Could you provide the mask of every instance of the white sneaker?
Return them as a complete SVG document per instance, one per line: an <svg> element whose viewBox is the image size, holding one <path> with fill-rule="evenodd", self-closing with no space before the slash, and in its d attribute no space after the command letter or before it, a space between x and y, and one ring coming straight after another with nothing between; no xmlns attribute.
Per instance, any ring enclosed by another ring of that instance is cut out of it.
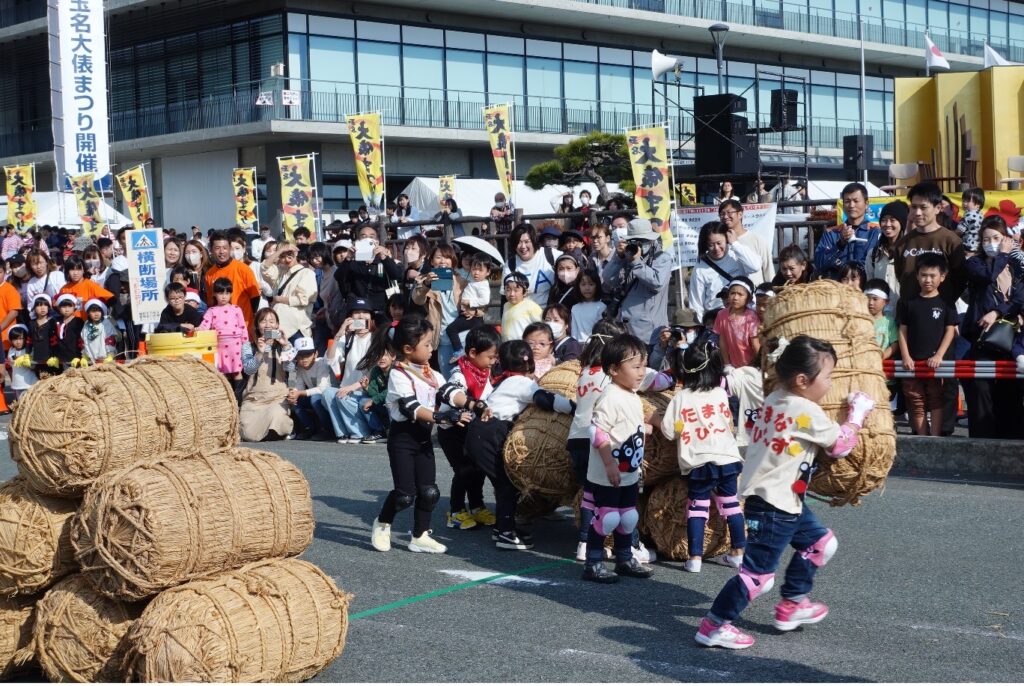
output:
<svg viewBox="0 0 1024 686"><path fill-rule="evenodd" d="M576 553L576 561L586 562L587 546L587 542L579 542L577 546Z"/></svg>
<svg viewBox="0 0 1024 686"><path fill-rule="evenodd" d="M695 559L689 559L685 561L684 565L684 569L688 572L695 573L700 573L702 565L702 561L699 557Z"/></svg>
<svg viewBox="0 0 1024 686"><path fill-rule="evenodd" d="M646 548L642 542L636 547L632 548L633 557L643 564L648 564L656 561L657 557L655 552Z"/></svg>
<svg viewBox="0 0 1024 686"><path fill-rule="evenodd" d="M371 543L375 550L386 552L391 549L391 525L383 523L375 519L372 528L371 539Z"/></svg>
<svg viewBox="0 0 1024 686"><path fill-rule="evenodd" d="M742 555L738 556L731 556L727 554L721 554L708 559L710 563L716 564L733 568L738 569L742 563L743 557Z"/></svg>
<svg viewBox="0 0 1024 686"><path fill-rule="evenodd" d="M429 530L424 532L421 536L411 538L408 547L410 551L417 552L441 554L446 553L447 547L432 538L430 534L433 531Z"/></svg>

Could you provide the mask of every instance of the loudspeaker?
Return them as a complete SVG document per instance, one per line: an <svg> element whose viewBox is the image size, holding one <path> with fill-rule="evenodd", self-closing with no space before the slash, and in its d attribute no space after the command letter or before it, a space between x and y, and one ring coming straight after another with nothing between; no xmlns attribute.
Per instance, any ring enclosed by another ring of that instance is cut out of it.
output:
<svg viewBox="0 0 1024 686"><path fill-rule="evenodd" d="M797 117L798 91L790 89L776 89L771 91L771 113L770 124L771 128L780 131L790 130L797 127Z"/></svg>
<svg viewBox="0 0 1024 686"><path fill-rule="evenodd" d="M844 162L844 172L854 176L860 178L865 170L869 168L873 157L873 136L869 135L862 136L856 135L843 136Z"/></svg>
<svg viewBox="0 0 1024 686"><path fill-rule="evenodd" d="M700 96L694 98L695 134L695 172L699 175L730 174L753 174L757 172L757 136L747 134L749 120L735 113L746 111L746 99L732 94L722 95Z"/></svg>

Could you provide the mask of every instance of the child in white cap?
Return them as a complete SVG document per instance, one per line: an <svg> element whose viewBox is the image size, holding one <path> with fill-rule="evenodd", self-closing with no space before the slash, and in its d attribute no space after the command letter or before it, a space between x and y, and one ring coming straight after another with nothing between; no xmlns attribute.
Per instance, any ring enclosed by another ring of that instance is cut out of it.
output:
<svg viewBox="0 0 1024 686"><path fill-rule="evenodd" d="M85 305L86 320L81 332L82 354L80 361L80 366L112 361L117 352L117 330L109 318L107 306L100 299L90 299Z"/></svg>

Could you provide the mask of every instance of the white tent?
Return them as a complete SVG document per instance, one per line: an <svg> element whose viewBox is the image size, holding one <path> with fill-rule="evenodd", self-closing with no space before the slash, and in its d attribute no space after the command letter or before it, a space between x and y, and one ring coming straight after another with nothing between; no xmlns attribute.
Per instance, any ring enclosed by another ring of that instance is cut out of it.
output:
<svg viewBox="0 0 1024 686"><path fill-rule="evenodd" d="M501 186L497 179L481 179L455 178L455 199L463 216L488 216L496 193L501 191ZM550 203L553 198L558 198L570 188L559 185L549 185L540 190L534 190L528 187L521 181L515 181L514 202L517 208L522 209L525 214L549 214L554 211ZM439 211L439 179L430 177L417 177L401 192L409 196L411 205L419 214L422 219L430 218ZM598 194L595 184L584 183L572 188L578 205L578 193L583 190L589 191L594 199ZM608 193L615 193L619 190L617 184L608 183Z"/></svg>
<svg viewBox="0 0 1024 686"><path fill-rule="evenodd" d="M70 193L46 192L36 192L34 196L38 211L37 225L64 226L81 226L82 222L78 215L77 204L74 195ZM119 227L123 225L131 225L131 219L120 213L104 199L102 203L101 213L105 220L113 227ZM0 224L7 224L7 196L3 194L0 198Z"/></svg>

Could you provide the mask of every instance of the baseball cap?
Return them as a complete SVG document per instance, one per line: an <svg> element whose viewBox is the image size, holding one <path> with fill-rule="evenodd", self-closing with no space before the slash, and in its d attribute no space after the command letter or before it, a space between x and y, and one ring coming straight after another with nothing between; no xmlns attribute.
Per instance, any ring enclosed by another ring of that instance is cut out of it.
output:
<svg viewBox="0 0 1024 686"><path fill-rule="evenodd" d="M313 339L309 337L300 337L295 341L294 348L298 354L311 353L309 352L315 353L316 351Z"/></svg>
<svg viewBox="0 0 1024 686"><path fill-rule="evenodd" d="M366 299L356 297L352 300L349 307L350 312L362 310L361 311L373 312L373 308Z"/></svg>

